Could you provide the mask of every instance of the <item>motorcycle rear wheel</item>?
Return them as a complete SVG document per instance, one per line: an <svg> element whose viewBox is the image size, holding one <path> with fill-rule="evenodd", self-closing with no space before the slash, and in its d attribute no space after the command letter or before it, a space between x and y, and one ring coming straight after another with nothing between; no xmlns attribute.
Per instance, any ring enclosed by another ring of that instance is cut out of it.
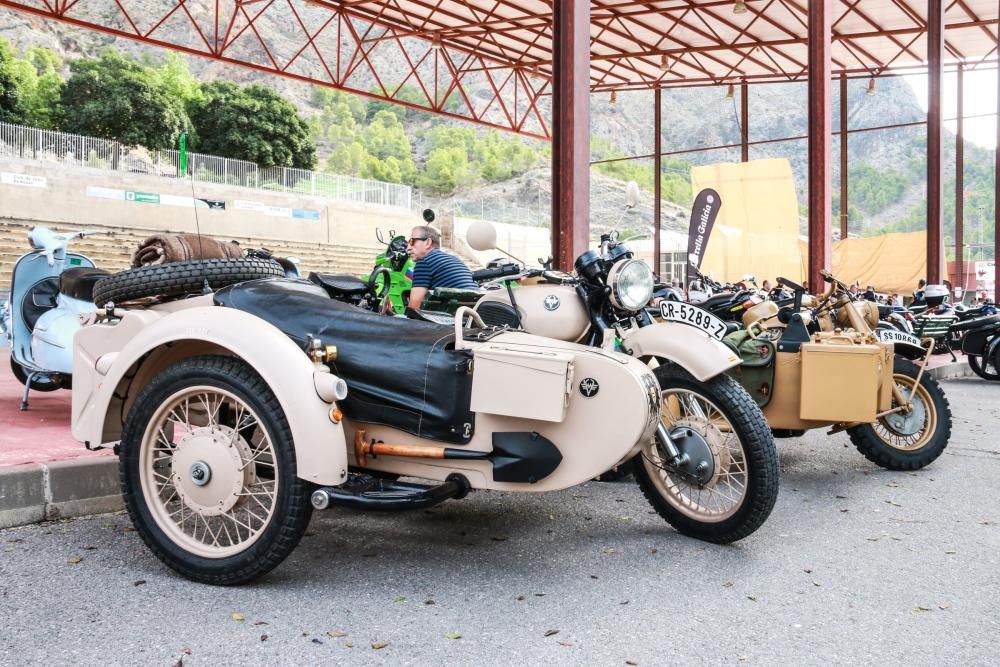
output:
<svg viewBox="0 0 1000 667"><path fill-rule="evenodd" d="M913 418L922 421L912 433L902 432L892 422L892 414L873 423L856 426L847 431L852 442L863 455L875 464L890 470L916 470L927 466L942 454L950 438L952 424L949 403L938 382L927 373L922 376L919 385L913 387L920 368L912 362L897 356L894 362L894 380L905 395L915 391L915 405Z"/></svg>
<svg viewBox="0 0 1000 667"><path fill-rule="evenodd" d="M634 460L634 474L646 498L661 517L683 534L714 543L730 543L748 536L760 527L771 513L777 498L779 485L778 458L772 435L763 416L751 397L729 376L721 375L702 383L678 366L666 365L654 370L661 387L661 418L673 437L680 428L693 430L712 451L712 476L704 484L696 484L670 469L667 454L654 437Z"/></svg>

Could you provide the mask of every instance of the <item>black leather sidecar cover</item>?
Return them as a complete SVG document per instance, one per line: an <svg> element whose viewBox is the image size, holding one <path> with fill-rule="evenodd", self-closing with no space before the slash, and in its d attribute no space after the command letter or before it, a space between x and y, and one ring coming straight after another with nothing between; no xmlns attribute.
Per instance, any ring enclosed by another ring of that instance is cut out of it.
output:
<svg viewBox="0 0 1000 667"><path fill-rule="evenodd" d="M345 415L356 420L391 426L422 437L464 444L471 439L474 424L470 404L472 376L468 371L472 356L468 351L454 351L454 327L375 314L332 299L319 287L307 282L282 279L266 279L246 282L220 289L214 296L215 305L246 311L272 324L305 349L310 333L327 345L337 345L337 360L329 364L332 371L347 382L349 390L347 399L339 404Z"/></svg>

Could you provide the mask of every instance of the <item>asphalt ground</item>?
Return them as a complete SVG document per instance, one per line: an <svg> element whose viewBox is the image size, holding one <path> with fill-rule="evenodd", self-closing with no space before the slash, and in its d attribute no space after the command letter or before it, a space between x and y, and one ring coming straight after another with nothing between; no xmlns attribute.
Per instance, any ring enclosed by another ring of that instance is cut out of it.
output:
<svg viewBox="0 0 1000 667"><path fill-rule="evenodd" d="M1000 385L976 380L945 381L954 416L954 433L943 457L915 474L884 471L864 460L845 436L812 432L802 439L779 441L782 492L771 518L756 534L734 546L714 546L680 536L651 512L634 483L591 483L554 494L479 493L414 515L372 515L333 510L315 515L307 537L284 564L254 585L228 589L193 584L171 573L148 552L124 515L102 515L0 530L0 664L216 665L223 664L640 664L996 664L1000 624L1000 508L997 497L1000 450L994 427L1000 417Z"/></svg>

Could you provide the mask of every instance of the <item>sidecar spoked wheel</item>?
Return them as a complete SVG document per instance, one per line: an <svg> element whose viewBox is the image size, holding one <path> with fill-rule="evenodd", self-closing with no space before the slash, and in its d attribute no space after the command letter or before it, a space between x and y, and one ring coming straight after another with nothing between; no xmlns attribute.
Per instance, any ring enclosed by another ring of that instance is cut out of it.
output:
<svg viewBox="0 0 1000 667"><path fill-rule="evenodd" d="M685 371L674 366L661 366L654 371L661 386L661 418L675 442L681 441L694 461L705 461L703 477L697 481L670 466L667 452L654 440L643 448L635 461L634 472L641 489L655 510L669 523L684 534L715 543L730 543L748 536L763 524L773 508L778 492L778 463L773 437L759 409L748 394L730 377L722 375L701 384Z"/></svg>
<svg viewBox="0 0 1000 667"><path fill-rule="evenodd" d="M296 475L296 461L289 427L279 404L264 380L242 361L222 356L204 356L187 359L164 370L142 390L126 420L121 443L120 476L126 506L136 529L149 548L165 564L191 580L226 586L248 582L275 568L297 546L312 514L306 486Z"/></svg>
<svg viewBox="0 0 1000 667"><path fill-rule="evenodd" d="M910 361L896 357L894 364L894 380L904 395L914 394L914 407L909 414L898 413L886 416L871 424L860 425L847 430L852 442L864 456L881 467L892 470L916 470L928 465L941 455L948 443L951 431L951 413L947 398L937 381L926 372L914 389L914 383L920 368ZM892 407L897 407L894 400Z"/></svg>

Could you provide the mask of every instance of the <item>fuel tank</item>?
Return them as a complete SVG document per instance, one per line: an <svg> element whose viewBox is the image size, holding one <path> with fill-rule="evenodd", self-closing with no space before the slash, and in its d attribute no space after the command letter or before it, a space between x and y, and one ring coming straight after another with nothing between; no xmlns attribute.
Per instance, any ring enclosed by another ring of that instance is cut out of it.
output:
<svg viewBox="0 0 1000 667"><path fill-rule="evenodd" d="M565 341L576 342L582 339L588 331L590 322L586 307L573 286L541 283L511 289L523 329L532 334ZM475 310L484 312L490 309L490 304L511 304L510 297L507 290L494 290L484 295L476 305ZM498 323L495 317L483 317L490 323Z"/></svg>

